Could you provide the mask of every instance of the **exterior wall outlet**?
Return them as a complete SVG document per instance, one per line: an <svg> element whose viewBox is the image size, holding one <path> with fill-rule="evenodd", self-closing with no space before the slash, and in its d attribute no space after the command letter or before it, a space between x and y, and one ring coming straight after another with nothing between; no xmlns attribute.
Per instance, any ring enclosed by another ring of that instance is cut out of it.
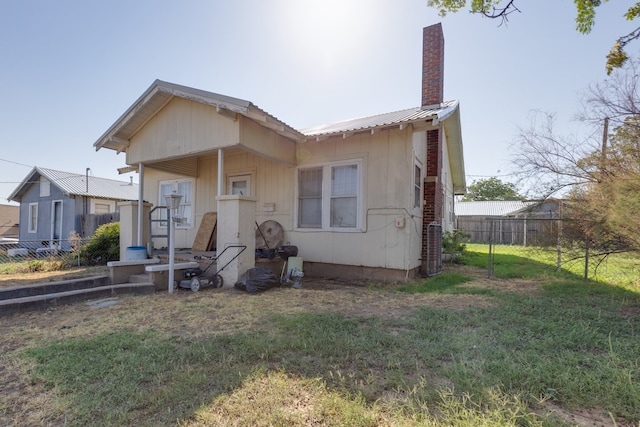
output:
<svg viewBox="0 0 640 427"><path fill-rule="evenodd" d="M405 218L403 217L396 217L395 220L395 226L398 228L404 228L405 226Z"/></svg>

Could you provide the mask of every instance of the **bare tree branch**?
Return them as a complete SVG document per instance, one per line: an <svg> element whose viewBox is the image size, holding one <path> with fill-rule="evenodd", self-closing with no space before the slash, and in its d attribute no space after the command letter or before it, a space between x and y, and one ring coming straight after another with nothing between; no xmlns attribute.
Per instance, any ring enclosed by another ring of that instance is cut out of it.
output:
<svg viewBox="0 0 640 427"><path fill-rule="evenodd" d="M493 19L499 18L501 21L500 26L508 21L508 17L511 13L520 11L515 4L515 0L509 0L507 4L503 7L497 7L493 6L489 9L482 9L479 13L486 17Z"/></svg>

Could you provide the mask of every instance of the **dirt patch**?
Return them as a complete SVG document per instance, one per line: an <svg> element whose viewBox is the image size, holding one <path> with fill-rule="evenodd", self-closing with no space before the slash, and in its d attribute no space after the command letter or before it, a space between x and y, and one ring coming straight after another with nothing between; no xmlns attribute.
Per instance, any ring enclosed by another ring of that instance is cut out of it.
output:
<svg viewBox="0 0 640 427"><path fill-rule="evenodd" d="M542 410L536 411L541 415L548 415L556 417L573 426L606 427L612 426L623 427L633 427L633 424L624 420L613 418L600 408L584 409L579 408L571 409L563 408L550 402L545 402L542 406Z"/></svg>
<svg viewBox="0 0 640 427"><path fill-rule="evenodd" d="M487 274L487 270L465 265L448 265L443 268L443 272L454 272L466 275L472 277L472 281L464 284L464 286L481 288L486 289L492 289L497 291L510 292L525 295L535 296L539 293L541 285L541 281L520 279L502 279L493 277L489 278Z"/></svg>

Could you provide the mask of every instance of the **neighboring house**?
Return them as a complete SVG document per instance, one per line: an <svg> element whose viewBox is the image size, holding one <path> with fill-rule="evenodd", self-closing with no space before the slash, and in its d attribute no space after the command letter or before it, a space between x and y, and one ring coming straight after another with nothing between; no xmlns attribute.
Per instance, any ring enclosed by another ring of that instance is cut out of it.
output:
<svg viewBox="0 0 640 427"><path fill-rule="evenodd" d="M138 185L131 182L120 181L95 177L88 174L77 174L38 167L34 167L7 199L20 203L19 239L21 243L35 242L42 247L67 249L70 232L77 232L82 238L87 237L95 230L83 230L82 217L91 214L110 214L118 211L118 202L138 200Z"/></svg>
<svg viewBox="0 0 640 427"><path fill-rule="evenodd" d="M255 224L268 220L278 221L284 231L284 242L297 246L304 261L304 273L311 276L370 277L404 279L417 273L434 274L441 268L440 231L454 228L453 196L464 193L466 189L459 105L457 101L442 102L444 43L441 25L424 28L422 103L420 107L298 130L247 101L157 80L135 102L94 144L97 150L104 148L126 153L126 164L139 172L143 186L141 198L154 206L165 206L165 196L174 192L183 196L178 215L185 219L176 226L175 245L179 248L191 248L205 213L215 212L217 216L217 252L231 244L244 244L249 249L238 258L238 264L246 268L254 265ZM137 240L121 240L121 246L145 244L147 214L141 202L137 207L139 214L128 213L120 220L138 221L130 227ZM154 224L152 235L166 233L166 222ZM153 239L154 248L167 246L167 239Z"/></svg>
<svg viewBox="0 0 640 427"><path fill-rule="evenodd" d="M561 216L561 200L555 199L547 199L545 200L511 201L480 201L456 202L455 206L456 224L456 229L469 235L468 241L474 243L486 243L526 245L538 245L555 244L557 237L557 221Z"/></svg>
<svg viewBox="0 0 640 427"><path fill-rule="evenodd" d="M15 205L8 205L0 204L0 239L7 239L18 238L19 230L19 206Z"/></svg>

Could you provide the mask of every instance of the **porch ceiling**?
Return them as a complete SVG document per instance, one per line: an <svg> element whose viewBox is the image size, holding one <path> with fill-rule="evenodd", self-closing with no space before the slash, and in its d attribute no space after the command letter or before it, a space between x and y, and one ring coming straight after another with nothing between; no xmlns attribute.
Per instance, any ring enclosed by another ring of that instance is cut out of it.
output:
<svg viewBox="0 0 640 427"><path fill-rule="evenodd" d="M164 161L144 164L147 167L170 173L184 176L188 176L196 178L198 175L198 164L197 157L190 157L186 158L176 159L169 161Z"/></svg>

